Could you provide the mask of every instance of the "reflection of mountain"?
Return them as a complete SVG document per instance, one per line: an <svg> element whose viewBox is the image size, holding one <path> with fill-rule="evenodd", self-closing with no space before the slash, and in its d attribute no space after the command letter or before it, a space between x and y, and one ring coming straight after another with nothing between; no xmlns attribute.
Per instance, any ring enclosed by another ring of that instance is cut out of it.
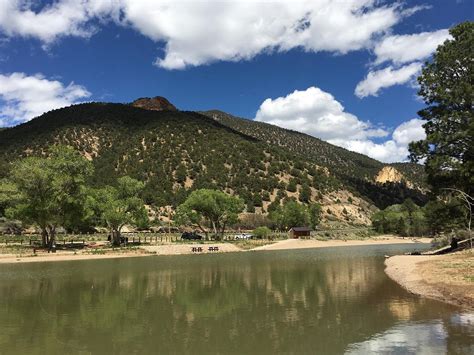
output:
<svg viewBox="0 0 474 355"><path fill-rule="evenodd" d="M284 252L250 253L204 256L165 257L32 265L24 265L24 270L18 271L18 265L3 267L0 276L0 348L16 352L45 352L50 353L78 351L98 353L122 352L259 353L287 352L306 353L342 353L349 344L362 343L394 327L397 322L407 320L423 322L449 317L452 307L410 296L384 275L381 258L339 251L336 256L329 251L307 250L292 253ZM446 330L448 337L463 331L452 327Z"/></svg>

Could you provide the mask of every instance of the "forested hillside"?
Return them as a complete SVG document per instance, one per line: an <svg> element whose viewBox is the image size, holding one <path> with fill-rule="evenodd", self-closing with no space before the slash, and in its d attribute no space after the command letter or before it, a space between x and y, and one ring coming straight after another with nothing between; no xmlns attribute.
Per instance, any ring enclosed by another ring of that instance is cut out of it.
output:
<svg viewBox="0 0 474 355"><path fill-rule="evenodd" d="M218 110L201 112L226 126L272 145L280 147L306 159L326 169L331 175L336 177L348 188L368 198L379 208L384 208L394 203L401 203L409 197L422 205L426 200L425 195L419 191L426 191L425 173L422 165L410 163L403 163L385 164L367 156L338 147L314 137L298 132L285 129L269 124L236 117ZM395 181L388 181L382 184L374 182L376 176L385 166L390 166L397 170L403 178L401 182Z"/></svg>
<svg viewBox="0 0 474 355"><path fill-rule="evenodd" d="M312 161L321 166L327 167L330 171L342 178L351 178L355 177L373 181L377 173L386 165L391 165L402 173L413 185L421 187L425 185L423 178L424 173L423 166L417 164L405 163L385 164L369 157L331 144L309 135L261 122L252 121L247 119L236 117L221 111L215 110L201 112L226 126L227 126L245 134L273 145L279 146L296 154L307 157Z"/></svg>
<svg viewBox="0 0 474 355"><path fill-rule="evenodd" d="M147 204L157 207L179 205L194 189L207 188L222 190L243 197L248 212L259 211L264 212L287 197L293 197L302 203L317 202L329 207L324 210L326 214L360 223L366 223L372 205L382 207L401 202L408 196L419 202L424 199L418 190L409 189L403 184L374 184L372 177L384 164L360 154L353 153L305 135L264 124L236 119L222 113L216 118L214 112L204 114L171 110L153 111L122 104L88 103L52 111L24 124L0 132L0 175L6 176L11 162L23 156L45 154L51 144L61 144L73 146L95 165L95 172L92 183L98 186L112 183L120 176L127 175L146 182L144 197Z"/></svg>

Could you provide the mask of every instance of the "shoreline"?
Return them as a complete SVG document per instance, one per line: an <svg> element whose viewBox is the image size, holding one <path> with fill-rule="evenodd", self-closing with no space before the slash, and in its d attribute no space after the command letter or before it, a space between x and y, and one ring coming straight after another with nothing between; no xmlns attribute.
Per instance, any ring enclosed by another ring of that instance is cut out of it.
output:
<svg viewBox="0 0 474 355"><path fill-rule="evenodd" d="M185 255L219 253L238 252L243 251L234 245L227 243L214 243L212 246L220 247L218 252L210 252L205 248L212 245L203 244L187 244L175 245L171 244L159 245L148 245L142 246L137 250L120 250L116 252L100 254L96 254L79 252L64 252L37 254L36 256L30 255L21 256L21 255L6 254L0 255L0 264L15 264L22 263L45 262L84 260L111 259L119 258L140 257L146 257L166 255ZM190 250L194 247L200 247L204 250L199 253L194 253Z"/></svg>
<svg viewBox="0 0 474 355"><path fill-rule="evenodd" d="M395 256L388 258L385 262L385 273L394 281L411 293L424 297L440 301L462 307L467 309L474 310L474 253L467 251L457 252L457 253L441 255L424 255L420 256L402 255Z"/></svg>
<svg viewBox="0 0 474 355"><path fill-rule="evenodd" d="M60 252L52 254L43 253L35 255L0 254L0 264L10 264L40 262L109 259L133 257L139 257L169 255L194 255L236 252L286 250L351 246L381 245L394 244L422 244L430 243L430 239L426 238L412 239L407 239L391 236L381 236L368 239L360 240L333 240L323 241L312 239L308 240L304 239L285 239L274 243L256 247L251 249L243 249L231 243L193 244L179 244L147 245L141 246L139 250L128 251L124 250L114 253L95 254L80 252ZM194 253L190 250L194 247L202 247L203 251L199 253ZM208 252L208 246L215 246L219 247L219 251Z"/></svg>
<svg viewBox="0 0 474 355"><path fill-rule="evenodd" d="M427 238L404 238L392 236L380 236L367 239L357 240L331 240L323 241L312 239L288 239L272 244L266 245L252 249L250 250L254 251L287 250L299 249L322 248L353 246L382 245L393 244L427 244L431 243L431 239Z"/></svg>

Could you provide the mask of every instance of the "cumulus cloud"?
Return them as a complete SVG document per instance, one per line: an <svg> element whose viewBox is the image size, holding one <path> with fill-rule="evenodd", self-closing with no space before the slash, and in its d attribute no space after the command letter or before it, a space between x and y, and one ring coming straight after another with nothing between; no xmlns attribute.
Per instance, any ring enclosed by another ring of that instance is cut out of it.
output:
<svg viewBox="0 0 474 355"><path fill-rule="evenodd" d="M315 87L311 87L303 91L296 90L286 96L273 99L266 99L261 105L256 115L255 120L306 133L347 149L361 153L384 162L394 162L407 160L408 152L408 144L412 141L423 139L425 135L421 120L415 119L402 123L393 132L391 138L382 143L375 143L372 139L378 137L386 137L390 134L387 130L375 127L369 122L362 121L354 115L345 111L343 106L330 94Z"/></svg>
<svg viewBox="0 0 474 355"><path fill-rule="evenodd" d="M355 93L360 99L368 96L377 96L380 90L391 86L404 84L411 81L421 70L422 64L418 62L415 62L397 69L392 66L379 70L370 71L364 80L358 83L355 89Z"/></svg>
<svg viewBox="0 0 474 355"><path fill-rule="evenodd" d="M271 51L286 51L297 47L311 52L326 51L343 54L355 50L371 47L374 40L387 32L403 18L412 14L418 7L403 9L399 4L387 5L375 0L347 0L343 1L321 0L299 0L291 1L283 0L265 1L241 0L237 1L227 0L180 1L160 0L155 1L141 0L60 0L41 8L34 8L30 0L3 0L0 5L0 31L9 36L35 37L46 43L50 43L63 36L90 37L97 29L97 23L112 21L120 25L129 26L156 42L165 43L164 56L156 60L156 65L169 69L181 69L217 61L234 61L250 59L261 53Z"/></svg>
<svg viewBox="0 0 474 355"><path fill-rule="evenodd" d="M90 14L82 1L67 0L53 3L44 7L37 13L30 8L34 2L21 0L4 0L0 2L0 27L7 36L11 36L16 35L26 37L35 37L46 43L50 43L60 36L72 36L86 37L91 35L93 30L87 27L87 23Z"/></svg>
<svg viewBox="0 0 474 355"><path fill-rule="evenodd" d="M375 46L374 53L376 56L375 64L379 64L388 61L390 61L395 64L402 64L415 61L419 61L428 57L435 51L438 46L451 37L447 28L432 32L426 32L408 35L396 35L386 37Z"/></svg>
<svg viewBox="0 0 474 355"><path fill-rule="evenodd" d="M71 105L91 95L85 88L72 82L66 85L56 80L49 80L40 74L29 76L23 73L12 73L7 75L0 74L0 126L22 123L53 109Z"/></svg>
<svg viewBox="0 0 474 355"><path fill-rule="evenodd" d="M426 134L424 129L422 125L423 125L424 121L420 119L411 119L411 120L403 123L398 126L394 131L392 135L393 139L397 144L407 146L411 142L421 140L426 138Z"/></svg>
<svg viewBox="0 0 474 355"><path fill-rule="evenodd" d="M355 140L337 139L329 141L334 144L345 148L349 150L358 152L369 156L380 161L389 163L394 162L406 161L409 155L408 146L410 142L421 140L426 138L425 132L422 126L423 121L419 119L412 119L402 123L392 132L392 138L382 143L376 143L370 140Z"/></svg>
<svg viewBox="0 0 474 355"><path fill-rule="evenodd" d="M438 46L451 37L448 29L443 29L437 31L406 35L394 35L385 37L375 44L374 51L376 58L373 64L375 68L380 65L387 62L392 64L382 69L371 69L364 80L358 83L355 90L355 94L360 98L371 96L377 96L378 92L383 88L404 84L412 81L419 72L422 66L421 61L427 58L435 51Z"/></svg>
<svg viewBox="0 0 474 355"><path fill-rule="evenodd" d="M330 94L315 87L311 87L303 91L296 90L287 96L274 99L266 99L261 105L256 115L255 120L306 133L325 140L330 140L342 137L349 139L365 139L369 137L381 137L387 135L387 132L379 128L375 128L368 122L360 121L356 116L344 111L344 107Z"/></svg>

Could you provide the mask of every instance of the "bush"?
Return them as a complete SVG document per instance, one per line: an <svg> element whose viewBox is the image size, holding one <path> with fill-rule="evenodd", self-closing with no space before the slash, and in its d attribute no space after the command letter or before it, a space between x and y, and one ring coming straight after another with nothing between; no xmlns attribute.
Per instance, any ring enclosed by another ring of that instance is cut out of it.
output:
<svg viewBox="0 0 474 355"><path fill-rule="evenodd" d="M432 247L436 249L439 248L449 245L451 241L451 236L443 234L438 235L432 239Z"/></svg>
<svg viewBox="0 0 474 355"><path fill-rule="evenodd" d="M256 228L253 232L253 234L256 238L261 239L266 238L270 236L272 232L271 231L268 227L264 226Z"/></svg>

